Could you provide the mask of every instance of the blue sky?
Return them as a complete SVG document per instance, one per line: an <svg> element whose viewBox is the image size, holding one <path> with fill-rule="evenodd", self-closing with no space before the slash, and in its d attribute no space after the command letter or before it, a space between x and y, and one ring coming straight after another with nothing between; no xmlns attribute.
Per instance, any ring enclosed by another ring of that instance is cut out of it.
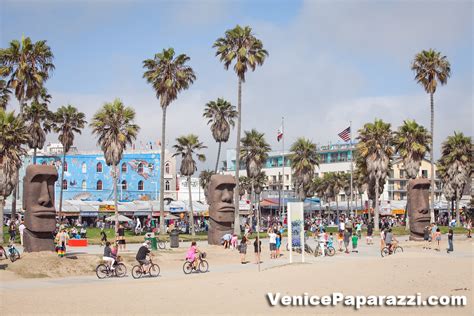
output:
<svg viewBox="0 0 474 316"><path fill-rule="evenodd" d="M217 148L205 123L200 117L205 103L221 96L236 104L237 98L236 78L233 72L225 70L214 55L212 42L235 24L250 25L271 54L263 66L250 74L243 88L243 130L254 128L266 133L269 141L277 151L276 132L284 115L287 144L300 136L305 136L320 144L339 141L337 135L352 119L355 130L376 117L391 122L395 129L407 118L412 118L429 127L429 98L413 80L410 63L416 53L422 49L434 48L447 55L452 65L452 75L447 86L439 88L435 96L435 143L438 157L440 142L456 129L472 136L473 6L471 1L214 1L4 1L0 3L0 45L5 48L11 40L20 38L23 34L35 40L46 39L54 52L56 69L46 85L53 97L52 110L68 102L82 109L90 117L103 103L118 97L136 109L138 123L143 127L139 137L142 142L159 139L161 112L152 89L142 78L142 61L164 48L173 47L179 53L185 53L191 57L190 64L197 72L197 82L172 105L168 113L168 144L173 145L175 137L192 132L198 134L208 146L209 167L213 164ZM76 142L81 149L97 148L87 129ZM235 135L231 136L224 149L235 146Z"/></svg>

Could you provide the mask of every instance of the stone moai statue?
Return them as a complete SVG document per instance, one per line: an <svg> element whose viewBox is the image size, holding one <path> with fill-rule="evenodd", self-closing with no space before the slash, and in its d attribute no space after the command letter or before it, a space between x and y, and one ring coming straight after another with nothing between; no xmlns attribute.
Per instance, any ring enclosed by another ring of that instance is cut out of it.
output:
<svg viewBox="0 0 474 316"><path fill-rule="evenodd" d="M413 179L408 181L408 194L407 209L409 218L410 234L409 239L422 241L425 227L430 225L430 211L429 198L430 180L421 178L423 179Z"/></svg>
<svg viewBox="0 0 474 316"><path fill-rule="evenodd" d="M55 199L54 190L54 186L58 176L57 170L54 166L38 165L31 165L26 168L26 172L23 183L23 207L25 210L25 216L24 221L26 227L23 234L24 242L24 248L26 252L53 251L55 250L53 233L56 227L56 213L54 203Z"/></svg>
<svg viewBox="0 0 474 316"><path fill-rule="evenodd" d="M220 245L222 237L226 234L233 234L233 226L235 213L234 200L234 189L236 185L234 177L229 175L213 175L210 180L208 192L209 214L208 244L213 245Z"/></svg>

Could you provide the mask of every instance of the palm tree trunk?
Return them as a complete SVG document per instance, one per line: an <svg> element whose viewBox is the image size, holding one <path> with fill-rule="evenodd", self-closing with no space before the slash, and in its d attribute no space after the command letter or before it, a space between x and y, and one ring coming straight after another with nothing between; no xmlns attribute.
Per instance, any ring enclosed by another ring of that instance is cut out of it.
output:
<svg viewBox="0 0 474 316"><path fill-rule="evenodd" d="M63 185L64 175L64 171L65 157L66 153L64 150L63 154L63 158L61 170L61 174L60 189L61 187L60 193L59 212L59 217L61 221L64 215L62 211L63 193Z"/></svg>
<svg viewBox="0 0 474 316"><path fill-rule="evenodd" d="M237 134L236 155L235 176L236 186L234 192L234 204L235 208L234 227L234 234L240 235L240 224L239 209L239 188L240 186L239 181L240 159L240 148L241 126L242 111L241 106L242 85L242 81L239 77L238 84L238 111L237 130Z"/></svg>
<svg viewBox="0 0 474 316"><path fill-rule="evenodd" d="M379 198L379 180L380 179L376 178L375 182L375 204L374 223L374 229L377 233L379 230L379 202L378 204Z"/></svg>
<svg viewBox="0 0 474 316"><path fill-rule="evenodd" d="M457 227L461 227L460 216L459 202L460 198L456 197L456 225Z"/></svg>
<svg viewBox="0 0 474 316"><path fill-rule="evenodd" d="M5 200L4 196L0 196L0 218L2 221L2 223L0 231L0 244L1 246L4 242L3 224L4 208L4 204Z"/></svg>
<svg viewBox="0 0 474 316"><path fill-rule="evenodd" d="M191 235L195 237L194 221L193 207L192 202L191 183L191 176L188 176L188 187L189 199L190 217L190 223Z"/></svg>
<svg viewBox="0 0 474 316"><path fill-rule="evenodd" d="M433 94L431 91L430 95L431 111L431 144L430 148L431 170L431 188L430 197L431 201L430 206L430 211L431 223L435 222L434 209L434 203L435 203L434 199L435 185L434 164L434 148L433 150L434 144L434 105Z"/></svg>
<svg viewBox="0 0 474 316"><path fill-rule="evenodd" d="M347 214L349 217L350 213L349 199L347 199L347 195L346 194L347 204Z"/></svg>
<svg viewBox="0 0 474 316"><path fill-rule="evenodd" d="M164 175L165 155L165 140L166 142L165 134L166 128L165 130L166 124L166 106L162 108L162 139L161 143L160 166L160 235L165 235L164 211Z"/></svg>
<svg viewBox="0 0 474 316"><path fill-rule="evenodd" d="M19 172L17 172L16 179L16 183L13 190L12 195L11 214L11 218L12 220L16 219L16 208L17 194L19 182ZM3 218L2 219L3 221Z"/></svg>
<svg viewBox="0 0 474 316"><path fill-rule="evenodd" d="M37 150L36 146L34 149L33 156L33 163L35 166L36 162Z"/></svg>
<svg viewBox="0 0 474 316"><path fill-rule="evenodd" d="M117 170L118 172L117 167L114 163L113 168L113 179L114 183L113 185L114 197L115 217L115 231L117 236L118 236L119 220L118 204L117 197L117 179L118 177Z"/></svg>
<svg viewBox="0 0 474 316"><path fill-rule="evenodd" d="M217 174L219 161L221 149L221 142L219 142L218 149L217 159L215 169L215 174Z"/></svg>

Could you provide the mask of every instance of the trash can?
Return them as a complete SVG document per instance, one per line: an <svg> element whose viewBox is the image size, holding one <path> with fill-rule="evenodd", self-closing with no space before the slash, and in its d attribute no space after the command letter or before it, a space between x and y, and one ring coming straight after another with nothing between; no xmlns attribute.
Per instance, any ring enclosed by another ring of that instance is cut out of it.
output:
<svg viewBox="0 0 474 316"><path fill-rule="evenodd" d="M170 233L170 247L173 248L178 248L179 246L179 230L177 229L173 229Z"/></svg>
<svg viewBox="0 0 474 316"><path fill-rule="evenodd" d="M151 245L151 249L153 250L157 250L158 249L157 246L157 241L156 237L147 237L144 239L150 241Z"/></svg>

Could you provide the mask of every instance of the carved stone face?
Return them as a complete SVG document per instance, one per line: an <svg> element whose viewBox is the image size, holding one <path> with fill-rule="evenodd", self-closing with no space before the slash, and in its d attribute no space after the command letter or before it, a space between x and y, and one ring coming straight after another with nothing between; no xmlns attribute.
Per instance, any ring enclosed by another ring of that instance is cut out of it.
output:
<svg viewBox="0 0 474 316"><path fill-rule="evenodd" d="M41 233L42 232L50 232L54 231L56 223L55 218L56 215L54 203L54 184L58 177L57 171L54 166L32 165L27 167L24 179L23 208L26 210L25 215L25 225L29 231Z"/></svg>
<svg viewBox="0 0 474 316"><path fill-rule="evenodd" d="M430 181L427 179L415 179L409 181L408 188L408 210L410 229L410 239L416 240L417 239L423 240L423 232L425 227L430 225L430 214L429 195Z"/></svg>
<svg viewBox="0 0 474 316"><path fill-rule="evenodd" d="M210 244L217 244L220 242L220 238L226 233L232 232L232 225L234 221L235 208L233 202L234 189L236 185L234 177L227 175L213 175L210 180L208 193L209 211L210 218L209 241Z"/></svg>

